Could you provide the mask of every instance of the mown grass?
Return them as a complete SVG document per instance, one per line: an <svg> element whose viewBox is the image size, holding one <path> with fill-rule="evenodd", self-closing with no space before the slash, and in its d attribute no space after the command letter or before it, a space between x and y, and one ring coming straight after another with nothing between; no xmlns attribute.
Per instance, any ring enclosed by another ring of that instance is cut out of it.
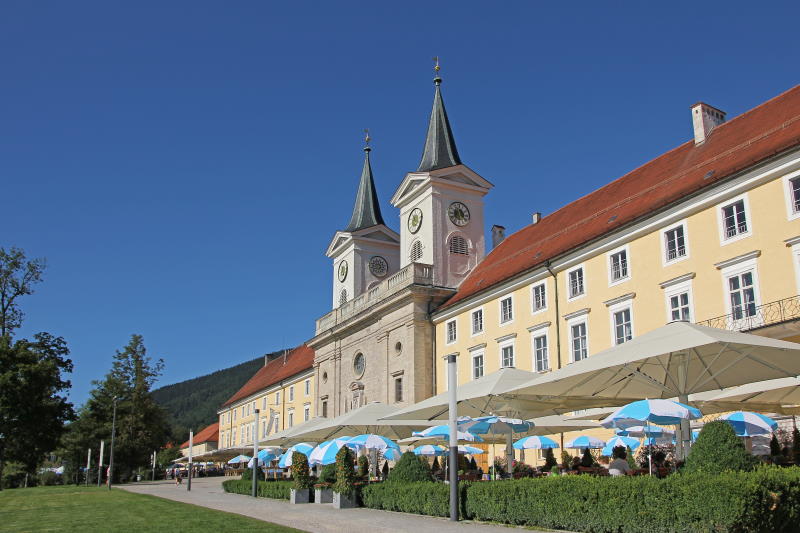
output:
<svg viewBox="0 0 800 533"><path fill-rule="evenodd" d="M134 531L138 533L158 533L222 531L284 533L298 530L238 515L146 495L132 493L118 489L109 491L105 488L65 486L6 490L0 492L0 532L101 532Z"/></svg>

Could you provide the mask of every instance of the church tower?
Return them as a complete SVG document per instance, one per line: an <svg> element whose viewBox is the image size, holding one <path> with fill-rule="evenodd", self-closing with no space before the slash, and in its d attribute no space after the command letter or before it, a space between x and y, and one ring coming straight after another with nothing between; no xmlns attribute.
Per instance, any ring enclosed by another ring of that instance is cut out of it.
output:
<svg viewBox="0 0 800 533"><path fill-rule="evenodd" d="M415 262L433 265L433 286L457 288L470 271L483 259L485 252L484 210L483 199L493 185L461 162L441 93L442 79L438 76L439 67L437 61L434 98L421 161L417 170L406 175L392 198L391 203L400 210L400 268Z"/></svg>
<svg viewBox="0 0 800 533"><path fill-rule="evenodd" d="M336 233L325 254L333 260L333 294L332 305L334 309L345 304L379 283L400 269L400 239L398 234L386 226L383 220L375 187L370 161L370 139L367 134L364 163L350 221L346 228Z"/></svg>

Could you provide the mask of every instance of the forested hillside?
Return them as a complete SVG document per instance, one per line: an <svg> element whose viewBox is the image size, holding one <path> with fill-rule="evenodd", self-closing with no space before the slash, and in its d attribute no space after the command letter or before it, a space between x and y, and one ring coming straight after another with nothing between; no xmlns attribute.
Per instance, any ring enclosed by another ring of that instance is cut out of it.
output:
<svg viewBox="0 0 800 533"><path fill-rule="evenodd" d="M155 389L152 394L156 401L167 411L173 437L179 444L188 439L188 432L191 428L196 432L217 420L216 410L251 377L264 363L264 358L260 357L207 375ZM270 359L284 352L282 350L269 355Z"/></svg>

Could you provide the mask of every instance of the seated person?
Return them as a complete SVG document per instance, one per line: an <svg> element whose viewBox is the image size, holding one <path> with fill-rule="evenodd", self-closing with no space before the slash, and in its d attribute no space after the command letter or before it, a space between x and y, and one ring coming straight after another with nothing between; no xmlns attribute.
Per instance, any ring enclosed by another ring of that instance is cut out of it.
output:
<svg viewBox="0 0 800 533"><path fill-rule="evenodd" d="M611 476L633 475L633 472L627 461L627 451L625 447L621 446L613 447L612 454L613 459L608 466L608 471Z"/></svg>
<svg viewBox="0 0 800 533"><path fill-rule="evenodd" d="M571 464L570 471L579 472L579 469L581 465L581 458L576 456L577 457L574 457Z"/></svg>

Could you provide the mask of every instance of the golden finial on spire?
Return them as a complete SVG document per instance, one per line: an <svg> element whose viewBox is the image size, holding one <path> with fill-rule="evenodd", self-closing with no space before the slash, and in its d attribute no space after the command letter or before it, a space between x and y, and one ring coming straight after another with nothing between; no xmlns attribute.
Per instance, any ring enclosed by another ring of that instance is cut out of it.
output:
<svg viewBox="0 0 800 533"><path fill-rule="evenodd" d="M441 78L439 75L440 68L439 61L439 57L434 55L433 60L435 64L434 66L435 76L434 81L437 85L441 83Z"/></svg>
<svg viewBox="0 0 800 533"><path fill-rule="evenodd" d="M364 139L365 143L365 146L364 151L368 152L372 150L371 149L369 145L371 138L369 134L369 129L367 128L363 130L365 135Z"/></svg>

